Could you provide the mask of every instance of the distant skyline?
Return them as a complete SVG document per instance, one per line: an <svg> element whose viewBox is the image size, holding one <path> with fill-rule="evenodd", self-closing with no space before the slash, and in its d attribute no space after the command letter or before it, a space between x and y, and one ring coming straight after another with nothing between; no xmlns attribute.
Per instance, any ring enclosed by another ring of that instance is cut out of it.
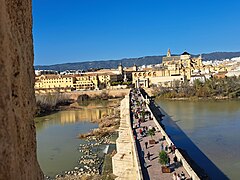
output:
<svg viewBox="0 0 240 180"><path fill-rule="evenodd" d="M196 54L220 51L240 51L240 25L239 21L240 17L240 0L234 0L229 1L221 0L203 0L199 1L185 0L182 1L176 0L75 0L63 1L49 0L33 0L33 29L35 65L45 65L86 61L97 60L109 60L152 55L165 55L170 47L172 54L179 54L186 50L192 54Z"/></svg>

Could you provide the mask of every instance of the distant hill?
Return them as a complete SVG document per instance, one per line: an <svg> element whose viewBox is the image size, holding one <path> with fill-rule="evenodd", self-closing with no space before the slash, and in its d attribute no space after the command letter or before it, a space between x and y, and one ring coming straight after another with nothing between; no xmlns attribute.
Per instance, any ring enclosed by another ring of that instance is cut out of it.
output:
<svg viewBox="0 0 240 180"><path fill-rule="evenodd" d="M93 68L117 68L117 67L120 62L125 67L129 67L134 65L135 64L138 66L150 64L158 64L162 62L162 57L165 57L163 56L144 56L146 57L132 58L126 58L119 60L113 60L95 61L79 62L50 65L40 66L42 65L35 66L35 69L48 70L64 71L65 70L85 70ZM238 57L240 57L240 52L212 52L214 53L210 53L202 54L203 59L206 60L221 60L229 58ZM196 56L198 55L194 55L192 56Z"/></svg>
<svg viewBox="0 0 240 180"><path fill-rule="evenodd" d="M134 65L135 64L138 66L146 64L158 64L162 62L162 57L164 56L145 56L147 57L133 58L126 58L119 60L115 60L95 61L79 62L71 63L57 64L53 65L39 66L35 66L35 69L48 70L64 71L65 70L86 70L92 68L117 68L117 67L121 62L124 67L130 67Z"/></svg>
<svg viewBox="0 0 240 180"><path fill-rule="evenodd" d="M240 57L240 52L214 52L212 53L202 54L202 56L204 59L205 60L218 60L229 59L235 57Z"/></svg>

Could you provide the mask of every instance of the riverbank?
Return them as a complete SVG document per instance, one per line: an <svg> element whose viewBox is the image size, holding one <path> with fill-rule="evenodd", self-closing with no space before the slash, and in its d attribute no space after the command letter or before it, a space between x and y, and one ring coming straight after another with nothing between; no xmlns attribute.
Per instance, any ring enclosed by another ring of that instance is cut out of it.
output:
<svg viewBox="0 0 240 180"><path fill-rule="evenodd" d="M230 99L239 98L240 96L240 77L234 77L216 78L212 77L212 78L201 81L197 79L192 82L188 81L181 82L179 81L173 81L171 85L167 86L162 86L154 87L153 90L155 96L160 96L164 98L195 98L220 99Z"/></svg>
<svg viewBox="0 0 240 180"><path fill-rule="evenodd" d="M221 96L205 97L198 97L194 96L190 97L176 97L168 98L160 96L156 96L155 99L158 100L163 100L178 101L216 101L231 100L240 100L240 97L236 98L232 98L225 96L226 97Z"/></svg>
<svg viewBox="0 0 240 180"><path fill-rule="evenodd" d="M60 172L54 177L57 179L105 179L102 177L106 177L108 179L112 177L112 168L105 168L104 172L102 172L106 163L106 159L111 159L111 154L108 154L109 152L114 154L114 145L109 148L108 146L115 143L117 136L116 130L119 126L120 114L120 104L121 98L117 97L118 98L111 97L109 100L107 94L102 94L102 97L92 97L87 99L83 99L83 101L73 101L72 103L65 105L58 105L51 109L50 113L42 113L41 117L35 118L35 123L42 123L45 121L49 121L52 119L47 117L45 119L45 114L47 115L56 113L57 114L63 112L72 112L72 115L64 117L61 121L62 123L69 122L67 121L73 122L77 121L82 118L87 119L87 121L91 123L98 124L98 128L94 129L91 129L91 131L83 134L79 134L76 138L80 138L84 140L87 144L80 144L77 149L80 154L77 164L72 170L64 171ZM77 116L76 114L79 110L85 113ZM46 175L45 179L52 179L52 177L47 177ZM94 112L92 115L92 109ZM104 151L106 155L102 152Z"/></svg>
<svg viewBox="0 0 240 180"><path fill-rule="evenodd" d="M95 129L94 129L90 132L83 134L79 134L79 138L84 139L97 139L102 138L114 132L119 128L120 119L119 106L117 110L115 108L116 114L108 116L105 117L101 119L97 119L92 121L91 122L100 124L99 125L99 128Z"/></svg>
<svg viewBox="0 0 240 180"><path fill-rule="evenodd" d="M65 110L71 110L85 108L92 108L101 107L108 102L123 98L125 94L122 91L119 95L111 91L99 91L93 93L92 91L86 91L84 94L77 92L73 94L65 93L42 94L36 94L36 102L37 106L36 111L36 117L41 117Z"/></svg>
<svg viewBox="0 0 240 180"><path fill-rule="evenodd" d="M60 174L57 174L55 178L60 180L83 179L114 179L112 173L112 168L102 168L106 167L106 161L109 161L109 157L111 160L112 154L108 154L109 152L115 154L113 148L109 151L109 145L115 143L117 137L116 132L116 128L117 130L119 126L120 116L120 100L122 99L116 98L118 99L113 99L105 101L98 102L94 101L89 101L87 106L82 106L75 102L69 106L65 107L64 106L64 110L68 110L91 109L96 109L107 108L110 114L103 114L102 118L98 118L90 119L89 122L98 124L98 128L94 129L87 133L79 134L78 138L82 139L88 142L87 144L79 144L78 151L83 154L79 159L78 162L79 165L74 168L74 169L70 171L66 171ZM99 147L101 150L101 147L105 147L104 152L99 152Z"/></svg>

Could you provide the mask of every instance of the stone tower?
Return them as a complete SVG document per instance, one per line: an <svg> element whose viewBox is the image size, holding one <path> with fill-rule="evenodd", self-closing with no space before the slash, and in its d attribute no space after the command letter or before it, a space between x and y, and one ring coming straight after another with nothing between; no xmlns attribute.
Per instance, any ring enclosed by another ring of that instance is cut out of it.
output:
<svg viewBox="0 0 240 180"><path fill-rule="evenodd" d="M167 56L167 57L171 57L171 53L170 49L168 49Z"/></svg>
<svg viewBox="0 0 240 180"><path fill-rule="evenodd" d="M118 66L118 70L120 74L123 74L123 67L121 62Z"/></svg>
<svg viewBox="0 0 240 180"><path fill-rule="evenodd" d="M133 71L137 71L137 67L135 63L133 66Z"/></svg>
<svg viewBox="0 0 240 180"><path fill-rule="evenodd" d="M202 55L201 53L197 60L197 66L199 67L203 66L202 61L203 57L202 59Z"/></svg>

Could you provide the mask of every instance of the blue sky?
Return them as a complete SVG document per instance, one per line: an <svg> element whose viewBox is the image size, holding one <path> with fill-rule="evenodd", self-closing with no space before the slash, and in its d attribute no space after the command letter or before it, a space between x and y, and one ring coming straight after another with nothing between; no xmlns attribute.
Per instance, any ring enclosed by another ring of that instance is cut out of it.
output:
<svg viewBox="0 0 240 180"><path fill-rule="evenodd" d="M194 54L218 51L240 51L240 0L137 0L33 0L33 31L34 41L35 65L42 65L93 60L98 60L119 59L127 57L137 57L151 55L165 55L169 47L173 53L180 53L186 50Z"/></svg>

